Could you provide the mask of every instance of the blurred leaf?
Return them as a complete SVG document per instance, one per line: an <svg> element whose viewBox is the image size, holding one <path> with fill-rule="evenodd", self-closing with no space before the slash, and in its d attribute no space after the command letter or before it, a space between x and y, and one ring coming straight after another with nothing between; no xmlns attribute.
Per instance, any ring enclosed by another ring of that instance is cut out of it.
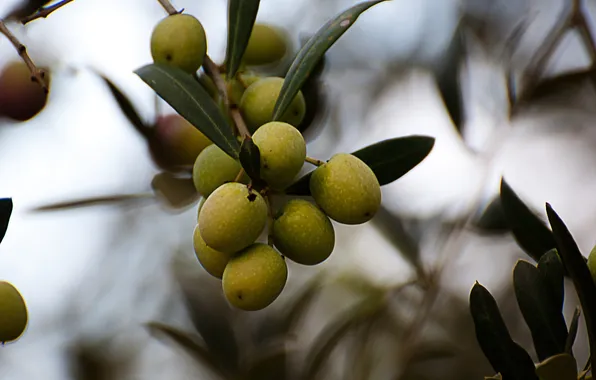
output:
<svg viewBox="0 0 596 380"><path fill-rule="evenodd" d="M225 377L225 372L218 365L217 361L212 356L210 352L206 349L195 339L190 334L177 329L177 328L156 322L149 322L146 326L151 334L158 337L161 333L174 342L188 354L200 363L205 364L216 373Z"/></svg>
<svg viewBox="0 0 596 380"><path fill-rule="evenodd" d="M564 296L564 268L556 249L552 249L542 256L539 261L537 267L545 282L545 286L548 290L548 294L553 300L553 304L557 310L561 311L563 310Z"/></svg>
<svg viewBox="0 0 596 380"><path fill-rule="evenodd" d="M194 79L192 75L188 74L182 70L172 66L155 64L149 64L135 71L154 91L181 115L224 151L233 158L238 158L240 148L239 143L234 135L233 130L217 105L200 83Z"/></svg>
<svg viewBox="0 0 596 380"><path fill-rule="evenodd" d="M505 379L510 380L518 379L525 380L538 379L535 373L535 366L530 356L525 350L512 340L495 300L488 290L477 282L471 290L470 297L470 309L474 322L478 342L483 352L496 372L501 373Z"/></svg>
<svg viewBox="0 0 596 380"><path fill-rule="evenodd" d="M572 355L572 349L577 335L579 320L581 314L581 310L579 306L575 310L570 324L569 331L567 338L565 352Z"/></svg>
<svg viewBox="0 0 596 380"><path fill-rule="evenodd" d="M326 52L354 23L360 15L362 13L371 7L386 0L374 0L365 2L355 5L329 21L322 27L315 34L302 48L294 60L286 76L274 109L273 120L279 120L284 114L293 100L304 84L307 78L312 72Z"/></svg>
<svg viewBox="0 0 596 380"><path fill-rule="evenodd" d="M426 158L434 146L435 139L430 137L414 135L381 141L352 153L368 165L374 172L381 186L388 184L402 177ZM311 172L302 177L287 189L286 193L292 195L306 196L311 194L309 186Z"/></svg>
<svg viewBox="0 0 596 380"><path fill-rule="evenodd" d="M98 74L103 80L105 82L121 110L124 114L128 120L142 136L146 138L150 135L151 127L145 124L135 109L132 103L128 97L111 81L106 77L98 73Z"/></svg>
<svg viewBox="0 0 596 380"><path fill-rule="evenodd" d="M92 197L62 202L53 203L37 207L30 211L37 212L62 211L84 207L99 206L120 206L137 202L150 201L155 201L155 194L145 194L141 193L139 194L131 194L115 195L99 197Z"/></svg>
<svg viewBox="0 0 596 380"><path fill-rule="evenodd" d="M543 360L557 354L564 353L567 336L567 328L562 311L555 299L549 293L549 284L535 266L523 260L518 260L513 272L514 289L518 304L524 318L531 332L534 344L539 360Z"/></svg>
<svg viewBox="0 0 596 380"><path fill-rule="evenodd" d="M261 162L260 151L259 149L250 136L245 136L241 146L239 159L246 174L251 178L253 186L259 189L265 187L265 183L261 178Z"/></svg>
<svg viewBox="0 0 596 380"><path fill-rule="evenodd" d="M249 41L259 8L260 0L229 0L228 5L228 29L226 58L225 58L227 73L229 77L233 77L240 66L242 58L248 45Z"/></svg>
<svg viewBox="0 0 596 380"><path fill-rule="evenodd" d="M502 378L501 374L496 374L495 376L489 377L485 377L485 380L502 380Z"/></svg>
<svg viewBox="0 0 596 380"><path fill-rule="evenodd" d="M287 378L287 352L283 347L271 353L264 355L259 359L252 362L246 373L246 376L242 379L251 380L263 380L268 379L283 380Z"/></svg>
<svg viewBox="0 0 596 380"><path fill-rule="evenodd" d="M13 203L11 198L2 198L0 201L0 243L1 243L6 233L13 208Z"/></svg>
<svg viewBox="0 0 596 380"><path fill-rule="evenodd" d="M191 205L198 201L200 196L196 190L192 178L178 177L171 173L165 172L156 174L151 183L152 187L159 199L163 201L166 206L175 209L181 209Z"/></svg>
<svg viewBox="0 0 596 380"><path fill-rule="evenodd" d="M532 88L525 99L523 99L525 104L529 104L546 99L550 97L565 97L571 94L576 94L584 85L596 83L596 71L594 68L590 68L566 73L549 78L544 79L539 82L536 87Z"/></svg>
<svg viewBox="0 0 596 380"><path fill-rule="evenodd" d="M416 362L426 361L431 360L444 359L451 358L457 355L457 350L455 346L451 343L432 342L430 343L422 344L414 348L414 352L411 357L411 361Z"/></svg>
<svg viewBox="0 0 596 380"><path fill-rule="evenodd" d="M499 234L510 232L510 229L505 216L500 197L496 197L490 202L478 219L474 222L474 226L482 233Z"/></svg>
<svg viewBox="0 0 596 380"><path fill-rule="evenodd" d="M547 214L561 259L574 283L583 311L589 338L590 348L591 353L596 353L596 296L596 286L592 278L586 262L566 225L553 209L547 202L546 206ZM592 368L596 368L596 356L592 356Z"/></svg>
<svg viewBox="0 0 596 380"><path fill-rule="evenodd" d="M578 373L576 361L570 354L562 353L548 358L537 365L536 372L541 380L577 380Z"/></svg>
<svg viewBox="0 0 596 380"><path fill-rule="evenodd" d="M439 91L452 121L457 130L461 132L464 116L462 91L459 77L460 71L460 66L465 53L464 47L463 24L461 21L455 31L450 44L447 49L446 55L444 58L444 65L442 69L438 74L436 79Z"/></svg>
<svg viewBox="0 0 596 380"><path fill-rule="evenodd" d="M53 0L25 0L20 2L21 4L10 12L5 18L7 20L20 20L25 18L33 14L45 5L51 2Z"/></svg>
<svg viewBox="0 0 596 380"><path fill-rule="evenodd" d="M502 178L500 192L500 199L507 222L511 229L517 242L524 251L535 260L539 261L541 256L555 247L555 241L551 231L548 228L523 202L506 182Z"/></svg>

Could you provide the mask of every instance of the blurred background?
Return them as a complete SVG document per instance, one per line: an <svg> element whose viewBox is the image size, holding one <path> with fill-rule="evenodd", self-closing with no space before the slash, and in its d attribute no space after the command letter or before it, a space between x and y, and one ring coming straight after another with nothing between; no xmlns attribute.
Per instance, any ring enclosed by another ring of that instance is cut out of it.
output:
<svg viewBox="0 0 596 380"><path fill-rule="evenodd" d="M160 169L152 162L144 138L129 124L99 72L124 91L146 123L172 112L132 71L150 62L149 40L153 28L166 14L156 0L76 0L47 17L26 24L6 24L25 46L36 64L51 71L51 88L46 108L32 119L21 123L0 118L0 197L13 197L15 210L0 250L0 279L10 281L22 292L29 309L29 326L20 341L0 348L0 379L296 379L480 379L493 373L476 342L468 305L469 290L477 280L495 294L513 337L532 353L531 335L523 323L511 290L511 271L517 259L529 260L507 231L483 231L470 222L498 195L500 176L545 220L544 203L550 202L569 227L585 256L591 250L596 234L596 103L590 57L578 32L566 32L545 66L543 79L557 78L512 108L509 96L551 32L569 11L571 0L394 0L378 4L363 14L329 51L319 85L322 96L320 111L306 133L309 156L325 160L338 152L353 151L380 140L416 134L437 138L432 153L418 166L399 180L383 188L383 210L368 224L357 226L336 225L337 244L333 255L320 266L306 267L291 263L287 288L269 309L251 313L233 310L225 302L219 281L202 270L191 247L197 212L196 202L174 211L152 196L151 182ZM284 28L296 49L326 21L358 1L346 0L262 0L257 20ZM208 54L219 63L225 56L227 0L173 0L174 6L200 19L208 36ZM34 211L39 206L76 199L133 194L125 200L57 211ZM0 35L0 67L20 58L8 40ZM582 364L587 358L586 334L582 320L574 354ZM569 319L578 303L568 282L565 314ZM0 19L20 4L20 0L0 1ZM585 0L586 14L596 15L596 2ZM455 114L448 112L441 90Z"/></svg>

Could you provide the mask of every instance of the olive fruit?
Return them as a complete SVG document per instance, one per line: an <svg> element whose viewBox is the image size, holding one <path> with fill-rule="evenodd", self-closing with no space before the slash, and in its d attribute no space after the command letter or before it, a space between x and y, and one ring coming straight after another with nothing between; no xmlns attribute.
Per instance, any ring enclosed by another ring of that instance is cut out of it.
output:
<svg viewBox="0 0 596 380"><path fill-rule="evenodd" d="M31 72L25 63L20 61L15 61L6 65L0 74L0 117L6 117L16 121L25 121L31 119L41 111L46 105L48 96L40 84L32 80Z"/></svg>
<svg viewBox="0 0 596 380"><path fill-rule="evenodd" d="M268 77L259 80L252 84L245 90L240 103L240 109L248 128L251 132L255 132L260 126L272 121L274 108L285 79L278 77ZM305 99L300 91L293 100L288 108L279 121L287 122L296 128L302 121L305 115Z"/></svg>
<svg viewBox="0 0 596 380"><path fill-rule="evenodd" d="M18 290L11 284L5 281L0 281L0 343L12 342L20 338L27 326L28 320L28 314L25 302Z"/></svg>
<svg viewBox="0 0 596 380"><path fill-rule="evenodd" d="M207 245L215 250L227 253L235 253L245 248L256 241L264 229L267 221L268 209L266 202L261 195L244 184L234 182L222 185L209 195L202 207L199 217L198 223L201 236Z"/></svg>
<svg viewBox="0 0 596 380"><path fill-rule="evenodd" d="M286 203L275 218L273 225L273 238L276 248L285 256L295 262L305 265L316 265L327 259L333 251L335 243L335 235L333 225L327 216L316 206L306 200L294 199Z"/></svg>
<svg viewBox="0 0 596 380"><path fill-rule="evenodd" d="M280 61L285 55L287 50L285 36L276 28L265 24L257 23L254 26L249 39L247 47L243 56L243 62L249 66L254 66L270 64Z"/></svg>
<svg viewBox="0 0 596 380"><path fill-rule="evenodd" d="M155 63L172 65L192 74L196 72L203 63L207 49L207 43L205 31L200 21L193 16L186 14L175 14L166 17L157 24L152 33L151 38L151 53Z"/></svg>
<svg viewBox="0 0 596 380"><path fill-rule="evenodd" d="M204 197L208 197L212 192L225 183L234 181L240 172L242 168L241 164L236 160L231 157L215 144L213 144L202 151L196 158L193 168L193 181L197 192ZM247 177L244 175L241 179L246 181Z"/></svg>
<svg viewBox="0 0 596 380"><path fill-rule="evenodd" d="M381 192L380 185L372 169L356 156L344 153L335 155L326 163L318 167L311 176L309 185L311 193L315 201L330 218L340 223L353 225L367 222L377 213L381 203Z"/></svg>
<svg viewBox="0 0 596 380"><path fill-rule="evenodd" d="M258 128L252 137L255 144L259 149L260 153L261 176L263 180L273 188L281 191L291 184L303 166L306 155L306 145L303 136L296 128L289 124L282 122L269 122Z"/></svg>
<svg viewBox="0 0 596 380"><path fill-rule="evenodd" d="M588 261L587 264L589 268L592 278L596 284L596 247L594 247L588 257Z"/></svg>
<svg viewBox="0 0 596 380"><path fill-rule="evenodd" d="M224 271L222 282L224 293L229 303L237 308L248 311L254 311L262 309L270 305L280 294L286 284L288 273L286 264L282 257L269 245L259 243L255 243L240 252L229 261Z"/></svg>
<svg viewBox="0 0 596 380"><path fill-rule="evenodd" d="M198 260L204 269L211 275L217 278L221 279L225 268L232 255L220 252L207 246L201 236L198 225L194 228L193 239L193 247Z"/></svg>

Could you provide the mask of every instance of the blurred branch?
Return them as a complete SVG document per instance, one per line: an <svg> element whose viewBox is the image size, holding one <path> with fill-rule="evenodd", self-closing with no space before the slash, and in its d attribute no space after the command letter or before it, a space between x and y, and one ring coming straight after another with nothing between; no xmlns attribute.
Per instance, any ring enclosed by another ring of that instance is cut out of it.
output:
<svg viewBox="0 0 596 380"><path fill-rule="evenodd" d="M45 18L52 13L67 4L75 0L64 0L51 6L46 7L42 8L37 12L22 19L21 22L24 25L36 19L41 18Z"/></svg>
<svg viewBox="0 0 596 380"><path fill-rule="evenodd" d="M177 14L182 12L184 10L182 10L179 12L176 10L169 0L158 0L158 1L163 8L171 15Z"/></svg>
<svg viewBox="0 0 596 380"><path fill-rule="evenodd" d="M30 71L32 76L32 80L40 84L42 87L45 93L48 93L48 85L44 79L45 75L44 71L39 69L33 62L27 53L27 49L10 31L7 27L3 20L0 19L0 33L4 34L16 49L19 55L28 67Z"/></svg>
<svg viewBox="0 0 596 380"><path fill-rule="evenodd" d="M121 203L151 199L151 200L155 199L155 195L152 193L142 193L140 194L129 194L87 198L62 202L54 203L36 207L30 210L31 212L35 212L58 211L83 207Z"/></svg>

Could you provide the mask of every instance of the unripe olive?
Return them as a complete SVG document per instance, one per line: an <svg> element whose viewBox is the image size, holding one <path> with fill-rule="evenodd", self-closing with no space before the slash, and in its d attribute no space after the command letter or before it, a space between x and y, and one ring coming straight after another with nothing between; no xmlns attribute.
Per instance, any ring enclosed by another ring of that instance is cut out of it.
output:
<svg viewBox="0 0 596 380"><path fill-rule="evenodd" d="M592 278L596 284L596 247L594 247L589 255L587 264L589 268Z"/></svg>
<svg viewBox="0 0 596 380"><path fill-rule="evenodd" d="M191 74L196 72L202 64L207 50L207 43L205 31L199 20L192 16L187 14L174 14L166 17L157 24L152 33L151 40L151 53L155 63L168 64L179 68Z"/></svg>
<svg viewBox="0 0 596 380"><path fill-rule="evenodd" d="M197 192L204 197L208 197L212 192L225 183L234 181L240 172L242 168L241 164L236 160L231 157L215 144L213 144L200 153L195 162L193 168L193 181ZM248 183L248 177L244 174L240 180Z"/></svg>
<svg viewBox="0 0 596 380"><path fill-rule="evenodd" d="M249 86L245 91L240 104L240 109L248 128L252 132L256 131L259 127L273 120L273 111L283 85L284 79L279 77L267 77L259 80ZM299 92L279 121L287 122L296 128L304 118L305 112L305 101L301 91Z"/></svg>
<svg viewBox="0 0 596 380"><path fill-rule="evenodd" d="M33 81L31 73L25 62L15 61L6 65L0 74L0 117L6 117L18 121L25 121L31 119L41 111L46 105L48 96L39 83ZM49 82L49 77L46 72L46 83Z"/></svg>
<svg viewBox="0 0 596 380"><path fill-rule="evenodd" d="M326 163L316 169L313 173L310 180L310 191L316 202L331 219L344 224L360 224L369 221L377 212L381 203L381 192L380 185L372 169L356 156L344 153L335 155Z"/></svg>
<svg viewBox="0 0 596 380"><path fill-rule="evenodd" d="M271 64L281 60L285 56L287 49L285 36L278 29L268 25L256 23L253 28L247 47L243 56L243 62L247 65L251 66Z"/></svg>
<svg viewBox="0 0 596 380"><path fill-rule="evenodd" d="M222 278L226 266L232 255L220 252L207 246L200 234L198 225L194 228L193 241L194 250L198 260L204 269L211 275L217 278Z"/></svg>
<svg viewBox="0 0 596 380"><path fill-rule="evenodd" d="M306 145L303 136L296 128L289 124L282 122L269 122L258 128L252 137L255 144L259 149L260 153L261 173L261 178L274 189L278 190L282 190L291 184L303 165L306 157Z"/></svg>
<svg viewBox="0 0 596 380"><path fill-rule="evenodd" d="M246 88L247 88L254 83L261 79L263 79L261 76L256 73L252 71L242 71L237 74L237 77L240 82Z"/></svg>
<svg viewBox="0 0 596 380"><path fill-rule="evenodd" d="M0 343L12 342L20 338L27 326L28 320L28 314L25 302L18 290L11 284L5 281L0 281Z"/></svg>
<svg viewBox="0 0 596 380"><path fill-rule="evenodd" d="M265 244L255 243L234 256L228 263L224 271L222 282L224 293L229 303L237 308L248 311L260 310L270 305L281 293L286 283L288 273L286 263L278 253L271 247Z"/></svg>
<svg viewBox="0 0 596 380"><path fill-rule="evenodd" d="M163 168L168 169L180 166L189 166L193 165L198 156L204 149L213 144L208 138L183 117L177 114L171 114L158 117L152 134L149 138L149 148L152 156L157 165Z"/></svg>
<svg viewBox="0 0 596 380"><path fill-rule="evenodd" d="M256 241L264 229L267 221L268 209L266 202L259 193L242 184L233 182L225 184L216 189L206 200L199 215L198 225L202 238L209 247L225 253L235 253L245 248Z"/></svg>
<svg viewBox="0 0 596 380"><path fill-rule="evenodd" d="M276 217L273 224L273 234L274 244L281 253L293 261L305 265L316 265L327 259L333 251L335 243L335 235L333 225L327 216L316 206L306 200L294 199L285 204Z"/></svg>

